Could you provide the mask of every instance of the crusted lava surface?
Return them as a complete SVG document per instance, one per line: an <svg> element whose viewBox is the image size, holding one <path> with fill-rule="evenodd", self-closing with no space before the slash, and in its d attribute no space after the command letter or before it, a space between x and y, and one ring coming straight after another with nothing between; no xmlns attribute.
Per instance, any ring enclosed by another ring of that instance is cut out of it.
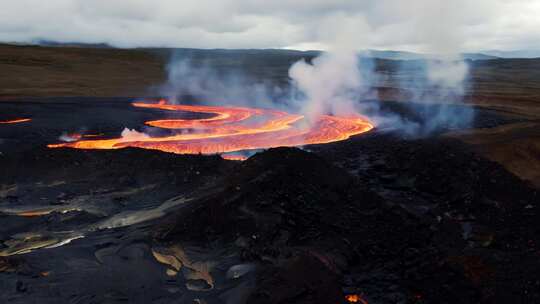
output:
<svg viewBox="0 0 540 304"><path fill-rule="evenodd" d="M532 303L540 301L539 261L540 225L537 189L476 152L468 145L441 133L426 138L409 138L392 131L378 130L341 142L297 148L277 148L259 152L243 162L225 160L217 156L181 155L131 148L108 151L93 151L45 148L43 144L61 134L72 122L68 119L55 128L46 119L48 109L67 111L77 104L61 102L41 108L31 103L25 112L35 120L26 125L8 126L13 131L2 131L0 163L0 207L2 224L0 228L0 299L14 303L117 303L347 303L347 295L361 303ZM507 122L493 113L477 113L477 123L497 126ZM105 102L102 108L111 114L130 113L128 102L111 110ZM147 118L138 113L123 118L129 126ZM86 116L85 112L72 110L73 121ZM90 111L100 112L99 105L91 104ZM32 134L27 137L8 137L9 134ZM100 126L89 121L88 128L94 129Z"/></svg>
<svg viewBox="0 0 540 304"><path fill-rule="evenodd" d="M241 164L219 184L219 189L188 207L158 226L158 238L162 241L193 241L207 243L234 242L243 260L264 265L257 279L258 283L249 300L260 303L329 303L343 300L338 287L349 294L361 294L367 301L377 303L489 303L510 301L525 288L528 292L521 295L523 301L537 300L535 276L539 269L536 262L538 237L536 191L494 163L481 158L461 143L451 139L431 139L404 141L392 134L373 134L334 147L320 146L316 152L324 158L298 149L280 148L258 154ZM334 160L339 166L332 165L328 160Z"/></svg>
<svg viewBox="0 0 540 304"><path fill-rule="evenodd" d="M364 184L382 197L385 203L402 208L426 224L424 232L429 234L426 243L406 244L396 260L382 260L383 269L394 268L399 274L398 285L408 287L412 297L409 301L424 303L501 303L514 301L533 302L538 301L538 281L534 278L540 269L538 263L533 262L538 253L538 203L538 192L530 183L526 183L509 173L499 165L480 156L468 146L454 139L444 137L404 140L394 134L370 134L359 140L350 141L339 146L322 146L315 149L317 153L353 174ZM354 274L349 277L353 283L360 276L360 282L368 285L372 284L365 272L359 276ZM384 294L386 290L374 285L373 288ZM381 236L379 241L384 242L385 237ZM370 267L368 263L359 268ZM362 151L361 155L351 151ZM406 229L405 225L398 229Z"/></svg>

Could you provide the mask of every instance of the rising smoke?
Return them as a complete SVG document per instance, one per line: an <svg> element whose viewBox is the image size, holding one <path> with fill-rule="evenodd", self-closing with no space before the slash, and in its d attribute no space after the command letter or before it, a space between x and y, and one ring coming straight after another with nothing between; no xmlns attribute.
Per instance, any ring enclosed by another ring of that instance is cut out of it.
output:
<svg viewBox="0 0 540 304"><path fill-rule="evenodd" d="M301 112L306 115L309 119L313 120L324 114L346 115L351 114L351 111L355 111L355 105L364 92L363 81L362 76L359 71L357 55L353 52L330 52L313 59L312 63L307 63L304 59L292 65L289 71L289 76L292 80L292 88L297 94L300 93L300 104Z"/></svg>
<svg viewBox="0 0 540 304"><path fill-rule="evenodd" d="M335 16L331 23L336 23L335 17L339 17L345 20L340 27L334 24L329 28L340 28L340 32L328 34L328 22L324 22L320 37L331 47L328 51L310 63L300 61L292 66L289 73L293 86L297 91L297 103L303 103L303 112L309 116L324 114L334 114L339 115L356 113L365 114L380 127L392 127L412 135L426 135L441 128L466 127L472 122L473 114L472 108L461 105L465 91L469 65L460 57L462 42L459 32L460 18L459 12L467 6L465 1L419 0L407 1L408 8L398 10L402 3L392 0L382 0L377 9L396 14L396 19L402 20L411 27L403 32L415 32L429 54L422 60L404 63L403 69L398 70L396 74L408 77L394 77L393 84L412 94L405 106L413 112L414 119L406 119L396 114L381 111L380 104L372 101L373 91L368 88L388 85L375 69L375 64L367 58L361 58L357 50L365 47L362 43L364 36L376 35L376 31L369 23L367 16L359 15L354 16L355 22L351 22L349 16ZM416 67L412 72L408 68L412 65Z"/></svg>
<svg viewBox="0 0 540 304"><path fill-rule="evenodd" d="M463 105L463 98L466 87L466 82L469 69L467 63L460 59L435 58L429 59L417 63L420 67L417 74L411 76L412 86L409 86L401 81L400 86L408 90L412 95L410 99L406 104L409 109L413 110L420 122L420 124L414 129L415 135L427 135L442 128L464 128L469 126L472 122L474 113L473 108Z"/></svg>
<svg viewBox="0 0 540 304"><path fill-rule="evenodd" d="M229 104L265 107L282 107L286 105L289 110L299 111L312 121L321 114L345 115L360 114L367 116L380 128L393 128L411 135L427 135L442 128L466 127L471 123L473 116L472 108L461 105L466 89L468 65L460 56L463 42L459 31L461 22L459 11L468 5L465 0L459 0L451 2L439 0L410 0L404 9L401 1L393 0L381 0L375 9L387 14L395 14L398 21L409 26L402 29L404 33L415 33L428 54L425 59L412 62L404 62L402 68L396 73L407 77L394 77L392 85L409 93L408 101L401 105L413 112L413 119L384 110L375 93L374 87L388 85L388 77L377 72L375 60L360 56L358 50L367 48L362 42L377 34L376 25L371 25L368 16L358 14L351 16L344 14L327 16L314 31L320 42L328 46L328 50L310 61L301 60L293 64L289 70L290 86L287 90L269 83L259 82L239 71L233 72L227 69L216 69L212 63L194 59L184 54L176 54L168 67L168 81L159 92L174 102L186 100L186 96L212 104ZM410 65L416 66L411 73Z"/></svg>
<svg viewBox="0 0 540 304"><path fill-rule="evenodd" d="M167 73L168 77L167 81L163 86L159 88L159 94L167 97L170 102L177 103L189 101L196 103L201 102L212 105L239 105L265 107L270 107L275 100L283 97L285 93L283 89L269 82L259 81L255 80L237 67L225 67L220 69L214 64L208 60L199 58L194 58L181 52L175 52L167 68Z"/></svg>
<svg viewBox="0 0 540 304"><path fill-rule="evenodd" d="M424 43L426 50L433 55L422 63L424 72L416 76L417 81L424 74L426 79L416 82L416 86L413 103L409 105L420 114L424 122L423 127L420 131L424 134L429 133L441 127L456 127L460 128L467 127L473 120L473 108L461 106L466 88L469 67L460 55L463 47L465 34L461 32L461 25L469 21L463 18L463 11L474 9L476 5L486 5L486 0L481 0L474 2L463 0L448 1L440 0L415 0L413 4L413 14L408 17Z"/></svg>

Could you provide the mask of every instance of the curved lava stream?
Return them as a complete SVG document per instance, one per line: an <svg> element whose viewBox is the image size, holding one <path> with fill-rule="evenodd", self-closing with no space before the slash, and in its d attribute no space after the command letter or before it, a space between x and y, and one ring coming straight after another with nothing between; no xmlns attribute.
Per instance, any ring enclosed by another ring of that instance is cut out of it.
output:
<svg viewBox="0 0 540 304"><path fill-rule="evenodd" d="M0 121L0 124L14 124L27 122L32 120L29 118L21 118L19 119L8 120Z"/></svg>
<svg viewBox="0 0 540 304"><path fill-rule="evenodd" d="M367 119L358 116L352 117L342 117L327 115L323 115L308 126L303 115L293 114L277 110L240 107L177 105L167 104L163 100L158 103L150 103L134 102L133 107L210 114L215 115L209 118L197 119L169 119L148 121L144 124L154 127L182 131L176 134L160 137L151 137L142 133L137 133L133 136L123 136L118 138L108 139L78 140L79 141L48 145L49 148L67 147L81 149L118 149L128 147L134 147L158 150L180 154L212 154L286 146L300 146L308 144L321 144L344 140L351 136L370 131L374 127Z"/></svg>

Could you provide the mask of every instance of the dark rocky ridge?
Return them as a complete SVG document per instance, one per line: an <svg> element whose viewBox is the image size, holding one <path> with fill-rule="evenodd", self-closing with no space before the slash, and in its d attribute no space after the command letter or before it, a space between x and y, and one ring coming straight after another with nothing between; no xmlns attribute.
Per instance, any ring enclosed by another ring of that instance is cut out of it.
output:
<svg viewBox="0 0 540 304"><path fill-rule="evenodd" d="M526 301L537 299L535 275L539 269L537 264L524 266L535 258L538 239L537 193L534 189L497 165L478 156L464 145L454 140L432 138L428 140L402 141L396 135L372 134L346 143L319 147L317 154L344 161L343 167L358 173L356 177L318 157L295 149L273 149L252 157L224 179L226 186L173 217L164 225L169 231L159 236L167 241L203 240L241 243L242 257L245 261L263 263L264 267L251 301L263 303L328 303L326 296L315 291L338 285L340 276L346 291L365 294L366 298L378 303L408 302L415 303L503 303L516 298L514 293L525 288L530 292L519 297ZM307 268L327 279L316 281L298 281ZM351 152L362 159L354 161L345 157L343 150ZM379 158L370 165L361 158ZM508 267L521 271L509 274ZM353 168L363 164L370 168Z"/></svg>

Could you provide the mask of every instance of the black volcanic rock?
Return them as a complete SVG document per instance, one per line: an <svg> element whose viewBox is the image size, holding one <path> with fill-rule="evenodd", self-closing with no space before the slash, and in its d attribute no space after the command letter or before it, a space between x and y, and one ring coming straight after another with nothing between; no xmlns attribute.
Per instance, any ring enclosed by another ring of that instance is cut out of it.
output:
<svg viewBox="0 0 540 304"><path fill-rule="evenodd" d="M529 262L538 242L535 191L496 164L482 158L456 141L445 139L418 140L405 142L383 137L369 147L356 149L384 161L374 162L375 168L358 169L358 177L314 154L293 148L270 149L240 163L214 185L207 188L200 199L195 200L160 224L156 234L161 241L233 244L243 259L262 263L250 300L262 303L317 303L334 302L314 291L324 285L333 291L340 278L346 280L340 284L348 292L368 294L368 299L383 303L392 303L398 300L413 303L489 303L508 294L492 287L499 283L518 293L519 288L534 281L535 263ZM413 211L414 199L426 202L424 214ZM374 181L384 174L388 175L388 185L382 183L371 189ZM313 271L307 280L295 280L306 273L306 267ZM522 270L520 275L508 272L508 268ZM393 196L384 197L386 191L393 191ZM335 157L347 160L342 154Z"/></svg>
<svg viewBox="0 0 540 304"><path fill-rule="evenodd" d="M277 303L300 304L315 304L342 303L344 299L337 276L317 256L306 254L302 254L289 260L283 265L276 267L270 267L259 274L259 283L257 288L250 296L247 303L255 303L266 304Z"/></svg>
<svg viewBox="0 0 540 304"><path fill-rule="evenodd" d="M427 224L399 207L390 206L345 171L332 165L314 154L294 148L279 148L260 153L240 164L218 184L226 186L209 190L204 198L194 201L159 225L156 235L161 242L185 242L234 244L238 249L242 258L249 261L257 261L266 265L258 276L258 284L252 295L253 302L268 303L337 303L334 295L343 295L335 289L339 277L350 270L368 271L386 264L388 269L403 268L403 264L410 263L406 268L415 273L424 265L437 265L436 255L429 248L431 234ZM404 255L403 252L418 250L418 255ZM321 287L329 293L319 294ZM311 274L306 278L307 268Z"/></svg>
<svg viewBox="0 0 540 304"><path fill-rule="evenodd" d="M394 284L407 287L411 294L411 303L506 303L518 298L525 303L535 303L540 296L537 287L540 283L537 279L538 263L532 261L539 251L540 221L538 192L528 183L511 174L500 165L488 160L476 153L468 146L452 138L438 137L404 140L396 134L367 134L340 145L326 145L313 149L318 154L356 175L360 181L382 197L384 202L401 206L424 221L427 225L419 231L428 237L410 237L416 244L401 252L418 252L412 257L387 256L375 255L368 258L362 270L354 270L351 275L354 279L358 271L366 273L366 268L373 267L373 261L386 261L386 268L401 269L407 276L400 276L402 281ZM378 282L371 293L378 302L386 303L382 294L377 296L382 284ZM379 233L381 239L372 243L371 249L392 239L385 233ZM387 248L395 250L402 244L399 240ZM370 289L371 282L367 284L362 281L363 290ZM403 221L391 220L394 226L402 225ZM407 225L398 229L407 231L414 226ZM369 270L368 276L379 273ZM367 229L366 234L370 234L371 230ZM405 232L400 231L398 238ZM423 261L417 265L416 260Z"/></svg>
<svg viewBox="0 0 540 304"><path fill-rule="evenodd" d="M347 217L348 210L352 208L362 209L371 208L379 203L377 196L362 187L346 172L330 164L313 154L294 148L275 148L256 155L234 168L230 174L223 178L222 186L210 191L209 195L191 204L188 210L181 210L172 227L168 227L165 238L174 238L211 239L215 237L225 237L233 240L239 237L250 239L254 242L277 242L284 239L300 244L310 239L319 239L324 235L328 237L337 231L342 218Z"/></svg>

